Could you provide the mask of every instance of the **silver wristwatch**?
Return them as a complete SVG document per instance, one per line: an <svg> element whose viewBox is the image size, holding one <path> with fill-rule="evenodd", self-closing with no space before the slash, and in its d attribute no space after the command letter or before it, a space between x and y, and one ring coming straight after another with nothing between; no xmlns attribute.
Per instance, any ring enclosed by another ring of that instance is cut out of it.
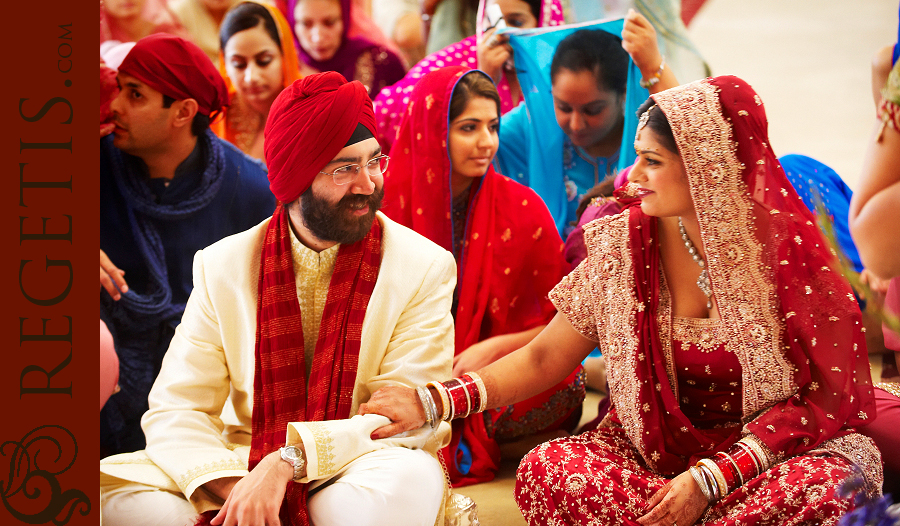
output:
<svg viewBox="0 0 900 526"><path fill-rule="evenodd" d="M280 448L280 453L281 459L289 463L293 468L294 472L292 480L296 482L301 479L301 470L305 467L306 463L302 450L295 446L286 446Z"/></svg>

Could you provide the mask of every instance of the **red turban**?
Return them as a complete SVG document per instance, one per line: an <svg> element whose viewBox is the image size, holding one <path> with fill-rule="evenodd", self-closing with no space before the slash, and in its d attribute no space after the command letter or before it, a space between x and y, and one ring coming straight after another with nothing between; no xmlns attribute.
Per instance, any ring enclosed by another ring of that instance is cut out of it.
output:
<svg viewBox="0 0 900 526"><path fill-rule="evenodd" d="M118 71L136 78L162 94L178 100L190 98L197 100L199 108L198 112L208 116L219 111L228 104L227 88L220 73L207 56L198 46L182 38L164 33L158 33L140 39L134 46L122 62Z"/></svg>
<svg viewBox="0 0 900 526"><path fill-rule="evenodd" d="M272 105L264 130L264 147L271 192L283 203L292 202L308 189L317 175L345 146L360 123L377 137L373 106L366 89L359 81L348 82L338 73L330 71L323 73L310 75L293 83L282 91Z"/></svg>

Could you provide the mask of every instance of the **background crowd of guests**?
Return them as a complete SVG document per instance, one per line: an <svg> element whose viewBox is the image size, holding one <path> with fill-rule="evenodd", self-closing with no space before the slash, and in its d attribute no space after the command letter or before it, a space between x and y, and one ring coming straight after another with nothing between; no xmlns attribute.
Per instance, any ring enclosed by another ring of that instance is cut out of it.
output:
<svg viewBox="0 0 900 526"><path fill-rule="evenodd" d="M585 435L539 446L521 465L516 497L526 519L536 525L549 515L580 523L600 516L633 524L717 523L763 516L775 505L787 523L838 517L853 506L835 488L853 475L852 451L870 494L900 489L900 458L895 426L900 424L900 382L897 371L900 337L881 320L900 311L900 245L885 226L900 221L900 71L897 45L878 52L872 71L878 118L856 194L830 167L804 155L775 156L762 103L751 87L735 76L700 81L709 71L668 2L638 2L636 11L554 0L443 0L422 2L346 0L100 0L101 310L101 451L103 456L140 450L147 445L141 426L150 393L195 284L193 254L226 237L245 231L283 210L267 174L279 152L265 141L270 112L282 93L302 78L328 71L361 83L372 106L384 180L383 214L451 253L457 269L450 313L454 321L453 377L477 370L487 386L483 413L453 414L451 441L439 452L453 486L489 481L500 467L500 445L530 436L535 443L576 432L586 385L611 394ZM738 473L714 499L688 468L704 457L743 455L739 442L755 450L756 469ZM397 426L420 427L421 410L391 390L375 395L363 412L387 415ZM497 5L509 28L544 30L506 33L489 24L485 10ZM822 500L790 508L792 486L815 493ZM804 475L771 481L765 474L781 461ZM883 378L870 378L866 350L884 355ZM826 247L833 242L854 277L852 289ZM834 240L825 240L815 222L831 225ZM619 502L601 511L586 502ZM614 19L570 25L610 14ZM729 201L744 187L749 197ZM713 158L695 152L714 148Z"/></svg>

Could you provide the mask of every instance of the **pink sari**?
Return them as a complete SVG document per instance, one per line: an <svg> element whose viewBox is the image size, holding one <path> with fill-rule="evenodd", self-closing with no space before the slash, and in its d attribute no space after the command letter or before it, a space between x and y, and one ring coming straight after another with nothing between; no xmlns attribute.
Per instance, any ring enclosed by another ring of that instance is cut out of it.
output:
<svg viewBox="0 0 900 526"><path fill-rule="evenodd" d="M382 146L385 153L389 152L399 128L403 112L409 103L411 92L421 77L434 70L448 66L463 66L477 70L477 42L483 32L482 15L478 16L479 22L476 35L464 39L426 57L410 69L402 80L381 90L373 101ZM560 0L541 0L541 12L538 18L538 27L556 26L564 24L562 5ZM501 113L506 113L514 107L508 83L505 77L496 87L501 99ZM483 12L485 1L479 5L479 15Z"/></svg>
<svg viewBox="0 0 900 526"><path fill-rule="evenodd" d="M771 467L707 509L701 524L834 524L853 503L836 495L836 488L859 467L870 493L880 493L882 470L880 455L872 440L853 431L875 419L875 402L859 308L846 279L832 268L833 259L811 213L797 196L768 144L767 123L761 100L747 84L735 77L718 77L675 88L652 96L669 121L686 170L707 259L707 265L720 316L718 320L674 318L657 247L657 220L632 205L619 215L600 219L584 227L588 257L551 292L551 299L577 330L597 341L606 358L613 410L597 428L572 439L559 439L540 446L523 459L518 472L516 497L524 516L533 524L547 524L546 517L557 517L560 523L634 524L653 493L698 460L728 449L744 435L761 445Z"/></svg>

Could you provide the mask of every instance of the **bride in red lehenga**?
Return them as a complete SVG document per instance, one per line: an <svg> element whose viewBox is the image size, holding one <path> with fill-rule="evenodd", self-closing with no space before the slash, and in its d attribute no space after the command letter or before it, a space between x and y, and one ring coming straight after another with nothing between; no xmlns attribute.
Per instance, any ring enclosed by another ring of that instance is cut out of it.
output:
<svg viewBox="0 0 900 526"><path fill-rule="evenodd" d="M613 409L596 430L542 444L526 456L519 466L515 498L529 524L630 525L833 524L855 504L837 494L837 488L859 469L867 492L879 495L882 482L881 457L872 440L853 431L874 419L874 399L859 308L811 214L793 190L768 143L766 116L759 96L740 78L719 76L658 93L646 104L635 141L638 160L628 176L635 200L619 215L598 219L584 227L588 257L549 294L560 313L530 344L470 376L430 385L440 413L448 418L471 409L459 388L486 408L511 403L558 380L597 344L605 355ZM422 409L406 389L388 387L374 395L364 411L381 413L412 428L421 423ZM449 390L450 412L441 407Z"/></svg>

